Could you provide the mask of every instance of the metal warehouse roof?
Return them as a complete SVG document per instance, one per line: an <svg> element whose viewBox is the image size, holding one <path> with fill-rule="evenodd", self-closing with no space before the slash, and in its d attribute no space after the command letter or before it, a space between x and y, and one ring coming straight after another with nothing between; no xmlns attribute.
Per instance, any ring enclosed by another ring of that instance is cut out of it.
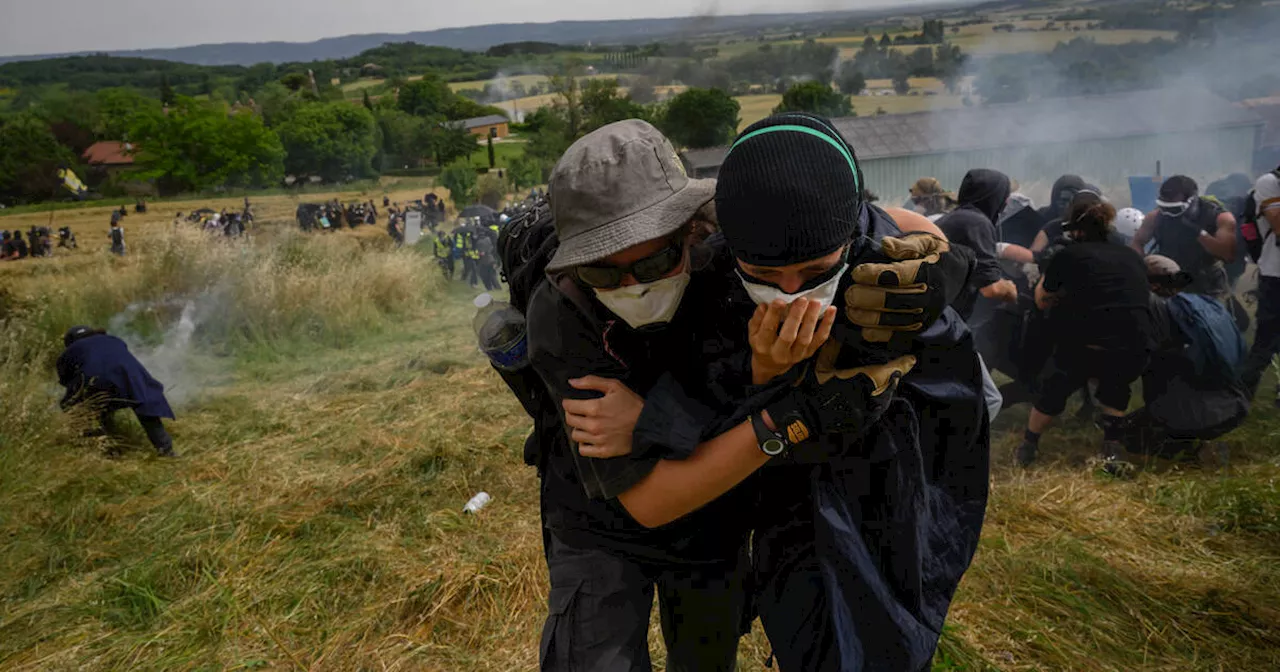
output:
<svg viewBox="0 0 1280 672"><path fill-rule="evenodd" d="M832 124L852 144L861 160L974 150L1089 141L1244 126L1257 126L1263 123L1258 114L1205 91L1181 88L1053 99L930 112L835 119ZM691 167L712 167L721 164L726 148L688 151L685 156Z"/></svg>
<svg viewBox="0 0 1280 672"><path fill-rule="evenodd" d="M462 127L468 130L481 127L509 123L508 117L498 115L489 115L487 116L465 119L460 122Z"/></svg>

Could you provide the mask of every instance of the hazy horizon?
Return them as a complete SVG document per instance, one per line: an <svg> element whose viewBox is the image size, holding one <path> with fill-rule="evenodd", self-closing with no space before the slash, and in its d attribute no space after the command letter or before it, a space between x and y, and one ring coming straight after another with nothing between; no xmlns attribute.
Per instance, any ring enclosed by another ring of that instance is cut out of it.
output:
<svg viewBox="0 0 1280 672"><path fill-rule="evenodd" d="M898 2L887 0L702 0L695 5L683 0L649 0L638 13L619 8L618 4L578 0L564 0L545 12L546 3L524 0L494 0L486 4L470 4L381 0L352 3L347 0L314 0L306 6L279 0L224 0L220 3L167 2L163 0L65 0L56 4L27 0L0 0L0 56L38 55L88 51L114 51L181 47L234 42L308 42L341 36L384 33L395 34L506 23L544 23L576 20L583 21L696 17L700 16L847 11L918 4L926 1Z"/></svg>

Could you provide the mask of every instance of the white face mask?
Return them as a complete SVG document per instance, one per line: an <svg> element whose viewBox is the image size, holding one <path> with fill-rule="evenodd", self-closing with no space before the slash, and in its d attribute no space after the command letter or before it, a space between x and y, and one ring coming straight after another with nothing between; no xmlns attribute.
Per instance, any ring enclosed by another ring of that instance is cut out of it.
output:
<svg viewBox="0 0 1280 672"><path fill-rule="evenodd" d="M789 304L800 298L804 298L819 302L824 310L832 305L836 297L841 279L849 268L849 264L845 263L840 268L829 280L811 289L794 294L789 294L774 286L750 281L746 275L738 271L740 281L753 301L758 305L769 304L776 300L781 300Z"/></svg>
<svg viewBox="0 0 1280 672"><path fill-rule="evenodd" d="M650 283L633 285L609 290L593 289L594 293L604 306L628 324L631 328L636 329L649 325L668 322L674 317L691 278L686 264L686 269L679 274Z"/></svg>

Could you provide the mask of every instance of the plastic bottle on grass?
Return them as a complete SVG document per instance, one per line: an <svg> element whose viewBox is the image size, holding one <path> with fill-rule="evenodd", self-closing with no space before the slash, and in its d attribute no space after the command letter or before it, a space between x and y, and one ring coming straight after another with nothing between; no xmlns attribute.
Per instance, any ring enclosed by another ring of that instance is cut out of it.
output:
<svg viewBox="0 0 1280 672"><path fill-rule="evenodd" d="M476 514L488 504L491 500L491 496L486 492L480 492L469 500L464 507L464 512L470 514Z"/></svg>
<svg viewBox="0 0 1280 672"><path fill-rule="evenodd" d="M473 301L478 311L473 319L473 329L481 350L499 370L514 371L522 368L528 364L526 329L524 316L509 304L495 299L489 293L482 293Z"/></svg>

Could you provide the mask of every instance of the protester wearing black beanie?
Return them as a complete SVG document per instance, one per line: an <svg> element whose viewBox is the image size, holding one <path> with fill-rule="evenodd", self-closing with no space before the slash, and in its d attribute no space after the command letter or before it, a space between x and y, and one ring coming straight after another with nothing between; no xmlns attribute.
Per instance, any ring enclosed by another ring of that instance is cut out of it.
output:
<svg viewBox="0 0 1280 672"><path fill-rule="evenodd" d="M756 266L785 266L826 256L846 245L857 234L862 203L862 180L853 148L823 118L801 114L785 114L772 116L745 129L730 149L719 172L716 194L718 222L736 258Z"/></svg>

